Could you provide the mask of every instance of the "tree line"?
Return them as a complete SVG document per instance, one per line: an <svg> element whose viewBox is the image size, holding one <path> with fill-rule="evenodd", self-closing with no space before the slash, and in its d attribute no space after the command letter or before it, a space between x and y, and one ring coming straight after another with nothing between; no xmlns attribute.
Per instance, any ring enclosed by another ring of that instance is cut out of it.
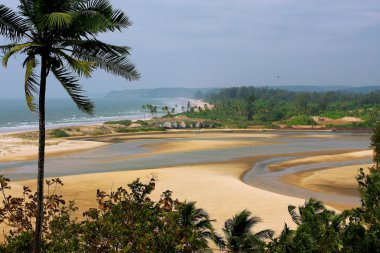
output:
<svg viewBox="0 0 380 253"><path fill-rule="evenodd" d="M323 116L335 119L347 116L352 116L364 119L363 127L373 127L380 118L380 91L374 91L366 94L354 93L339 91L317 92L297 92L278 89L250 87L242 86L222 89L218 92L204 95L203 98L212 103L214 106L213 110L204 110L193 112L188 114L189 117L201 117L214 120L247 121L254 124L268 124L300 116Z"/></svg>

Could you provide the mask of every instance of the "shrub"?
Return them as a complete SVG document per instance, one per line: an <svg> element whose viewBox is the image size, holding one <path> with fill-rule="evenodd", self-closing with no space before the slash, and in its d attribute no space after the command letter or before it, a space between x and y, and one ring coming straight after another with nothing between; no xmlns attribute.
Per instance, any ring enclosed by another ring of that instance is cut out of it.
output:
<svg viewBox="0 0 380 253"><path fill-rule="evenodd" d="M116 132L119 133L125 133L142 132L159 131L165 131L165 128L155 127L141 127L139 128L120 128L116 129Z"/></svg>
<svg viewBox="0 0 380 253"><path fill-rule="evenodd" d="M132 122L131 120L122 120L118 121L108 121L103 124L117 124L125 126L129 126L133 123Z"/></svg>
<svg viewBox="0 0 380 253"><path fill-rule="evenodd" d="M58 138L69 137L69 134L65 131L61 129L54 129L53 131L52 129L51 135L54 137Z"/></svg>
<svg viewBox="0 0 380 253"><path fill-rule="evenodd" d="M298 115L300 116L295 116L290 119L285 121L286 125L290 126L293 125L317 125L317 124L311 117L304 115Z"/></svg>

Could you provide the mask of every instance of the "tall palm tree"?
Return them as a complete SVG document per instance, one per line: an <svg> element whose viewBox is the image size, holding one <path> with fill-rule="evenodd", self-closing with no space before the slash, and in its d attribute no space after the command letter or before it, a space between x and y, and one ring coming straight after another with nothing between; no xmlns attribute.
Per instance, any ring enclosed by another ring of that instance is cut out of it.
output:
<svg viewBox="0 0 380 253"><path fill-rule="evenodd" d="M275 234L272 230L264 230L254 234L251 230L261 219L257 217L251 217L251 213L247 210L243 210L243 211L237 214L233 218L226 220L224 226L222 229L224 233L226 241L226 245L229 251L234 252L259 252L264 249L265 244L262 240L270 238Z"/></svg>
<svg viewBox="0 0 380 253"><path fill-rule="evenodd" d="M27 104L30 110L34 112L38 109L34 102L34 96L38 94L39 132L38 171L37 184L38 204L36 217L35 240L34 252L41 252L41 230L43 219L43 189L45 146L45 103L46 81L50 72L59 81L80 110L92 114L94 107L92 103L83 93L82 87L79 83L79 77L90 77L94 69L100 68L106 71L130 80L135 80L139 78L139 74L132 63L128 59L130 49L125 46L118 46L105 43L98 40L96 35L106 32L120 31L132 24L124 12L113 8L108 0L20 0L17 12L1 4L0 9L0 35L9 40L9 44L1 46L0 50L4 53L2 60L3 65L6 66L10 57L17 53L25 55L23 66L25 70L25 95ZM39 67L39 77L34 71Z"/></svg>

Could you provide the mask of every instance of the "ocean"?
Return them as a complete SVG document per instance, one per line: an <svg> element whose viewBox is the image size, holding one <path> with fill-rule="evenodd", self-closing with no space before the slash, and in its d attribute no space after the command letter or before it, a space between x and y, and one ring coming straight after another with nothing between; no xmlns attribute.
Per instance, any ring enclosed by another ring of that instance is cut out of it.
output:
<svg viewBox="0 0 380 253"><path fill-rule="evenodd" d="M182 105L186 105L189 99L183 98L130 98L126 99L114 98L97 98L93 99L95 106L95 112L93 116L88 115L78 110L74 103L69 99L47 99L46 104L46 124L48 128L69 126L74 125L86 125L99 123L112 120L127 119L135 120L138 119L144 119L144 117L150 117L148 113L143 114L142 105L149 104L157 105L159 110L166 105L173 108L176 104L179 111ZM24 99L2 99L0 101L0 132L12 132L38 129L38 114L30 112Z"/></svg>

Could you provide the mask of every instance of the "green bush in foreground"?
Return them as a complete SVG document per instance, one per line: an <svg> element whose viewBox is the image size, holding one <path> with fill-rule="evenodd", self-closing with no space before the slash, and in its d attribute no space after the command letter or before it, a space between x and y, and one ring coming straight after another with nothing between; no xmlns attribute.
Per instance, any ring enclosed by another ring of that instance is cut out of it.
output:
<svg viewBox="0 0 380 253"><path fill-rule="evenodd" d="M53 131L52 129L51 135L56 138L60 138L69 137L69 134L65 131L61 129L54 129Z"/></svg>
<svg viewBox="0 0 380 253"><path fill-rule="evenodd" d="M118 121L108 121L103 124L117 124L125 126L129 126L133 123L132 122L131 120L122 120Z"/></svg>
<svg viewBox="0 0 380 253"><path fill-rule="evenodd" d="M251 229L260 219L251 216L250 212L244 210L226 221L223 228L224 238L218 235L212 225L213 221L204 210L196 207L194 202L181 202L172 198L172 191L163 192L159 201L155 202L149 197L155 186L154 178L147 184L141 183L138 179L128 185L128 190L121 187L109 193L98 190L96 194L98 206L83 213L84 221L72 218L72 213L78 211L73 202L66 203L60 195L55 194L56 187L64 184L59 179L47 180L47 193L44 199L45 213L43 231L43 252L193 252L198 251L207 252L210 241L227 252L327 252L380 252L380 171L372 167L369 174L365 174L362 169L357 177L362 198L362 206L339 214L327 209L320 201L310 199L301 207L289 206L289 213L297 228L293 231L286 224L279 236L274 238L272 230L265 230L255 233ZM21 197L9 196L9 179L0 176L0 193L4 196L0 210L0 221L11 229L5 236L4 242L0 244L0 252L30 252L33 241L34 214L36 210L36 193L32 194L29 188L25 187Z"/></svg>

